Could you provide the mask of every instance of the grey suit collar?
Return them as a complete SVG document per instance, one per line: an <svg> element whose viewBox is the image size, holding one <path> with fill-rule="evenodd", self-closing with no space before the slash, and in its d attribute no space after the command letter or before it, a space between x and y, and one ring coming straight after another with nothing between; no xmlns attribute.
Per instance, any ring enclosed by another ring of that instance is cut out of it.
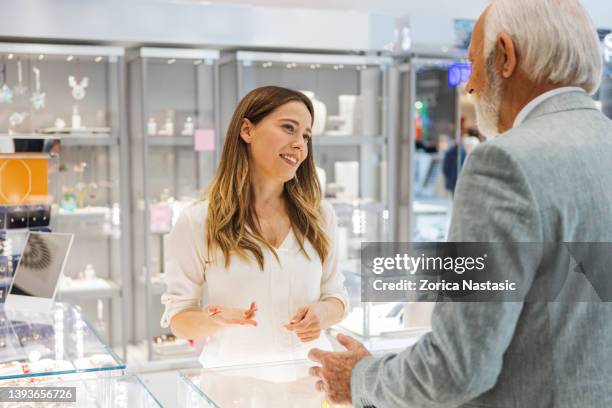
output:
<svg viewBox="0 0 612 408"><path fill-rule="evenodd" d="M575 92L570 92L554 96L544 101L533 109L527 116L524 122L527 122L533 119L550 114L565 111L589 109L598 110L594 102L590 96L583 92L577 91Z"/></svg>

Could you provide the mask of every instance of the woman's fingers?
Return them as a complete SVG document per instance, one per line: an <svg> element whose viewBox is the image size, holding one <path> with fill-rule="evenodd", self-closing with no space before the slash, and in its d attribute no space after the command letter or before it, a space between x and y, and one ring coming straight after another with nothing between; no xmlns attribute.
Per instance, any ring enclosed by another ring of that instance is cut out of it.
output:
<svg viewBox="0 0 612 408"><path fill-rule="evenodd" d="M242 319L240 323L242 325L246 325L257 326L257 321L256 321L252 319Z"/></svg>
<svg viewBox="0 0 612 408"><path fill-rule="evenodd" d="M248 309L244 312L245 318L249 319L253 317L257 311L258 309L257 305L255 301L252 301Z"/></svg>
<svg viewBox="0 0 612 408"><path fill-rule="evenodd" d="M298 338L303 342L307 342L315 340L320 337L320 330L313 330L306 332L297 334Z"/></svg>
<svg viewBox="0 0 612 408"><path fill-rule="evenodd" d="M300 341L304 343L313 341L319 338L320 336L320 334L318 332L317 334L303 337L301 336L299 337Z"/></svg>
<svg viewBox="0 0 612 408"><path fill-rule="evenodd" d="M308 306L300 306L296 311L291 320L289 323L290 326L293 325L297 324L302 321L307 315L309 309Z"/></svg>
<svg viewBox="0 0 612 408"><path fill-rule="evenodd" d="M300 322L293 324L289 324L287 327L288 330L296 332L297 334L302 333L307 331L311 331L315 329L319 329L320 327L318 320L314 314L308 313Z"/></svg>
<svg viewBox="0 0 612 408"><path fill-rule="evenodd" d="M219 306L215 305L207 305L204 310L209 316L212 316L217 314L221 312L221 308Z"/></svg>
<svg viewBox="0 0 612 408"><path fill-rule="evenodd" d="M228 318L221 316L220 315L219 319L221 322L227 325L246 325L257 326L257 321L253 320L254 319L238 318Z"/></svg>

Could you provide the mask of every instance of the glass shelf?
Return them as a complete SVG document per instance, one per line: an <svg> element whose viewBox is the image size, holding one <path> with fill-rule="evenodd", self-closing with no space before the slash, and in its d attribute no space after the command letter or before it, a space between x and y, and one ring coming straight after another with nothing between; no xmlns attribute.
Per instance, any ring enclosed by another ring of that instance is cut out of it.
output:
<svg viewBox="0 0 612 408"><path fill-rule="evenodd" d="M91 379L99 376L112 377L123 375L126 367L112 350L101 341L97 334L84 319L79 309L68 304L56 303L48 313L38 313L4 310L3 304L0 310L0 384L26 384L43 381L57 381L58 378L69 379L75 375L79 378L89 378L83 374L92 373Z"/></svg>

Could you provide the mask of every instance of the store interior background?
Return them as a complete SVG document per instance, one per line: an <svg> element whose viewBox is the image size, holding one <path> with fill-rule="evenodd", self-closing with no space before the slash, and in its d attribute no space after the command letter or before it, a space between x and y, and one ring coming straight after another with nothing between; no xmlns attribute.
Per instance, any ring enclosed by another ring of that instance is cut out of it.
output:
<svg viewBox="0 0 612 408"><path fill-rule="evenodd" d="M213 176L228 121L239 98L255 87L272 84L311 92L316 111L325 119L313 141L315 157L327 194L339 215L342 268L352 301L350 318L331 331L356 335L373 349L386 350L410 344L427 330L430 305L360 304L359 250L362 241L444 241L452 209L452 195L445 183L445 167L458 174L462 158L479 142L474 107L465 92L466 52L459 46L462 20L476 20L486 1L347 0L247 1L134 0L114 1L43 0L31 2L3 1L0 47L5 83L14 84L19 76L31 92L38 86L33 68L40 69L39 88L46 92L46 107L36 110L28 98L15 96L11 104L0 104L0 138L44 140L41 131L47 132L45 147L55 153L50 165L50 191L55 203L50 224L54 231L75 233L75 241L58 297L63 302L76 304L99 334L158 395L159 401L173 398L176 391L160 388L178 369L195 368L200 344L168 339L169 331L159 326L162 310L164 237L185 204L197 197ZM594 97L605 114L612 118L612 34L612 2L600 0L587 0L582 2L601 31L602 51L607 58L601 91ZM77 100L71 92L67 76L88 77L85 97Z"/></svg>

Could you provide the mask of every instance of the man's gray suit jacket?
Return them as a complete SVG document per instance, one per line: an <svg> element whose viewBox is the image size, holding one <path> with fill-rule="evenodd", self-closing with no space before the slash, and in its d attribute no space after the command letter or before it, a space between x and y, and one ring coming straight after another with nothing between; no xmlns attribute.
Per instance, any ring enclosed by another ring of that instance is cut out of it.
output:
<svg viewBox="0 0 612 408"><path fill-rule="evenodd" d="M612 303L532 302L498 302L494 303L438 303L434 309L431 332L401 353L362 359L352 372L351 389L354 406L384 408L416 407L575 408L612 408ZM449 237L449 242L612 242L612 122L601 113L586 92L571 92L552 97L536 107L521 125L477 147L468 158L457 185ZM520 259L515 267L533 279L537 278L541 259Z"/></svg>

